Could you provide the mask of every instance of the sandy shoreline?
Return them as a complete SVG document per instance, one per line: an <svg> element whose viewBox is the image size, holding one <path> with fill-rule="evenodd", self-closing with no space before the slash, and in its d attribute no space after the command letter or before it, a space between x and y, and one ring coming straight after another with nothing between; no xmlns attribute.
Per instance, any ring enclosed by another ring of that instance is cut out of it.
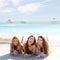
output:
<svg viewBox="0 0 60 60"><path fill-rule="evenodd" d="M21 55L17 56L10 55L10 51L9 53L10 49L10 45L8 44L0 44L0 60L42 60L42 58L37 58L34 56L27 58L25 58L25 57Z"/></svg>
<svg viewBox="0 0 60 60"><path fill-rule="evenodd" d="M36 58L35 56L28 58L27 59L20 55L21 56L16 57L12 56L9 54L10 52L9 53L10 49L10 45L8 44L0 44L0 60L21 60L19 59L26 60L24 59L29 60L43 60L41 58ZM60 47L51 47L51 55L45 59L44 60L53 60L51 59L56 60L60 60L60 51L59 53Z"/></svg>

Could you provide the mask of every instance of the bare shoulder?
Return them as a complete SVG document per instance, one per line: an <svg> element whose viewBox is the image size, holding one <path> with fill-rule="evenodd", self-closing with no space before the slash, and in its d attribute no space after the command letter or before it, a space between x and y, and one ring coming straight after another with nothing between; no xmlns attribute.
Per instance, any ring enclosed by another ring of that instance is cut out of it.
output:
<svg viewBox="0 0 60 60"><path fill-rule="evenodd" d="M32 48L36 48L36 45L33 45Z"/></svg>

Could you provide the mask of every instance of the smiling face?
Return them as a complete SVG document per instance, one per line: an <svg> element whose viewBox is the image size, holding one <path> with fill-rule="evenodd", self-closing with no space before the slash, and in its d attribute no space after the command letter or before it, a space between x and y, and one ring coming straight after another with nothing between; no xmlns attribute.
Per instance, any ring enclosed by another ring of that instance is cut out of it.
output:
<svg viewBox="0 0 60 60"><path fill-rule="evenodd" d="M13 41L13 43L16 47L18 44L18 39L16 37Z"/></svg>
<svg viewBox="0 0 60 60"><path fill-rule="evenodd" d="M34 42L34 37L32 36L33 37L29 37L28 41L28 45L31 46Z"/></svg>
<svg viewBox="0 0 60 60"><path fill-rule="evenodd" d="M42 45L43 43L43 42L42 38L39 37L37 41L37 44Z"/></svg>

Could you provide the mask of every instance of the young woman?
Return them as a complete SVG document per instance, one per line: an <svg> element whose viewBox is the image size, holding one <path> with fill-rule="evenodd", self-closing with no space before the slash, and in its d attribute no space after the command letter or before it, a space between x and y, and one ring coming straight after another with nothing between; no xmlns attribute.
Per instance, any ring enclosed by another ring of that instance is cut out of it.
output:
<svg viewBox="0 0 60 60"><path fill-rule="evenodd" d="M43 36L39 36L37 42L37 56L35 57L47 57L48 56L50 52L48 42L49 41L45 40Z"/></svg>
<svg viewBox="0 0 60 60"><path fill-rule="evenodd" d="M28 57L34 54L36 54L36 40L34 36L29 36L26 43L24 45L24 57Z"/></svg>
<svg viewBox="0 0 60 60"><path fill-rule="evenodd" d="M21 44L22 43L20 43L18 38L17 37L13 37L12 40L11 44L10 45L10 52L12 55L16 55L15 56L20 54L21 53L22 53L23 46L22 48Z"/></svg>

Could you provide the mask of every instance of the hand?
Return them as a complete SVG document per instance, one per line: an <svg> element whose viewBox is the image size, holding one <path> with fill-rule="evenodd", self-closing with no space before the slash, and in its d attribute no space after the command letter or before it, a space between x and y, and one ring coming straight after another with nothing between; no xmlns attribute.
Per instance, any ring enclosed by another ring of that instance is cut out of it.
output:
<svg viewBox="0 0 60 60"><path fill-rule="evenodd" d="M13 54L16 56L19 54L15 53Z"/></svg>
<svg viewBox="0 0 60 60"><path fill-rule="evenodd" d="M24 36L22 36L21 44L22 43L23 45Z"/></svg>
<svg viewBox="0 0 60 60"><path fill-rule="evenodd" d="M43 53L41 53L41 57L45 58L47 55Z"/></svg>
<svg viewBox="0 0 60 60"><path fill-rule="evenodd" d="M17 53L13 52L10 54L17 56Z"/></svg>
<svg viewBox="0 0 60 60"><path fill-rule="evenodd" d="M29 55L28 54L24 54L24 57L29 57Z"/></svg>
<svg viewBox="0 0 60 60"><path fill-rule="evenodd" d="M39 58L41 57L41 56L40 54L35 57Z"/></svg>

